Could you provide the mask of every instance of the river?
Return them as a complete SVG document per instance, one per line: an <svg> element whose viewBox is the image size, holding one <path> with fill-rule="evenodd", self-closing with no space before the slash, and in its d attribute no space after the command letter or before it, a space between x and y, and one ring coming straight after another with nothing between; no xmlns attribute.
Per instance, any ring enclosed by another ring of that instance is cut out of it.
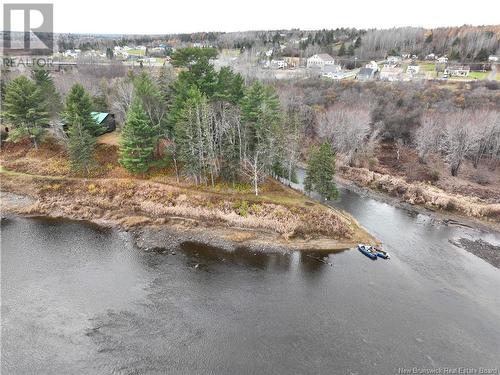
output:
<svg viewBox="0 0 500 375"><path fill-rule="evenodd" d="M467 228L447 226L426 215L413 213L343 189L340 200L333 204L351 213L364 226L383 242L393 259L372 261L355 250L327 255L331 266L298 251L288 254L264 254L242 250L230 253L192 243L163 252L144 252L136 249L127 233L104 229L86 223L41 219L12 218L2 221L1 244L2 374L381 374L386 375L402 373L402 369L471 368L497 368L500 364L500 270L449 242L456 237L480 238L499 244L500 235Z"/></svg>

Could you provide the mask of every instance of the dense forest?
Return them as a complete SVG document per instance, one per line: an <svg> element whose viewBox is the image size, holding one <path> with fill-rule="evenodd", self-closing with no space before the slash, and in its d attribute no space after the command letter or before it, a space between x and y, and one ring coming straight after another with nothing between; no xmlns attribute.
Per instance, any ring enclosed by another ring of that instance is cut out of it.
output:
<svg viewBox="0 0 500 375"><path fill-rule="evenodd" d="M90 114L102 104L121 109L123 121L119 149L121 165L131 173L144 176L154 166L168 166L174 168L178 179L185 178L197 184L213 185L220 179L233 183L244 181L250 182L257 196L262 181L271 174L292 178L299 156L301 141L304 135L294 102L281 104L274 88L256 81L250 85L245 85L242 77L226 67L217 72L208 60L218 53L213 49L186 48L178 50L173 57L172 66L163 66L156 76L145 72L131 72L116 82L111 94L101 93L92 97L82 85L83 79L71 84L63 105L53 79L47 71L34 70L31 78L20 74L4 86L4 121L13 128L9 133L9 140L14 142L29 138L36 149L47 131L47 126L51 125L51 133L65 143L72 168L77 173L89 174L95 164L94 154L97 137L103 133ZM331 191L325 190L324 194L329 197L335 190L332 184ZM327 156L327 162L333 164L334 155ZM323 182L315 179L312 188ZM312 163L311 171L321 166ZM334 169L326 178L331 181ZM176 76L173 66L180 70Z"/></svg>

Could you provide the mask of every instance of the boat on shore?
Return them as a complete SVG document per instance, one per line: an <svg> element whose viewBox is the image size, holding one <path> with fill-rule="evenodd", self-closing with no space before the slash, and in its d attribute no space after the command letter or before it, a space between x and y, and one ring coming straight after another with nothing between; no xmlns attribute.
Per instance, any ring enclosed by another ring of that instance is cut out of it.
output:
<svg viewBox="0 0 500 375"><path fill-rule="evenodd" d="M389 253L379 248L374 247L372 249L376 254L378 257L385 259L390 259L390 257Z"/></svg>
<svg viewBox="0 0 500 375"><path fill-rule="evenodd" d="M377 258L377 254L376 253L371 246L368 245L358 244L358 250L364 254L366 256L374 260L378 259Z"/></svg>

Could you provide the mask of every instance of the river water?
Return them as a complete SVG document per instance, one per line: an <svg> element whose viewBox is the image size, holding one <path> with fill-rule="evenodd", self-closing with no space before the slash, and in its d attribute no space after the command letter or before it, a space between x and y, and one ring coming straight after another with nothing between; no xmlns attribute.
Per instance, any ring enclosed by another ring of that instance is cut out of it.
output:
<svg viewBox="0 0 500 375"><path fill-rule="evenodd" d="M500 244L500 235L464 228L446 226L423 214L416 214L343 189L341 199L333 204L351 213L382 242L392 256L391 260L370 260L356 250L327 255L331 266L300 252L285 254L263 254L240 250L232 254L195 244L186 244L180 249L148 253L135 249L128 234L77 222L15 218L2 221L1 250L2 374L393 374L403 373L401 369L472 368L498 368L500 364L500 270L448 242L457 237L480 238Z"/></svg>

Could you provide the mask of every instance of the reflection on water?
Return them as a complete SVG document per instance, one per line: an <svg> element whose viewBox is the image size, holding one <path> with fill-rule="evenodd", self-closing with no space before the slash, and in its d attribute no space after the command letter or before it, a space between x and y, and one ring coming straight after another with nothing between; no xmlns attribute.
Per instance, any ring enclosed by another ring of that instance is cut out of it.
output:
<svg viewBox="0 0 500 375"><path fill-rule="evenodd" d="M242 248L230 253L196 243L184 243L181 248L145 253L134 248L127 234L108 230L82 223L17 218L2 222L2 373L184 373L253 374L257 373L290 374L319 373L394 374L399 367L498 367L500 336L500 271L447 241L457 236L479 237L486 235L498 242L498 236L467 229L453 228L435 223L427 216L409 212L342 190L342 198L332 204L352 213L364 226L382 240L393 259L372 261L355 250L330 255L305 253L273 254L255 252Z"/></svg>

